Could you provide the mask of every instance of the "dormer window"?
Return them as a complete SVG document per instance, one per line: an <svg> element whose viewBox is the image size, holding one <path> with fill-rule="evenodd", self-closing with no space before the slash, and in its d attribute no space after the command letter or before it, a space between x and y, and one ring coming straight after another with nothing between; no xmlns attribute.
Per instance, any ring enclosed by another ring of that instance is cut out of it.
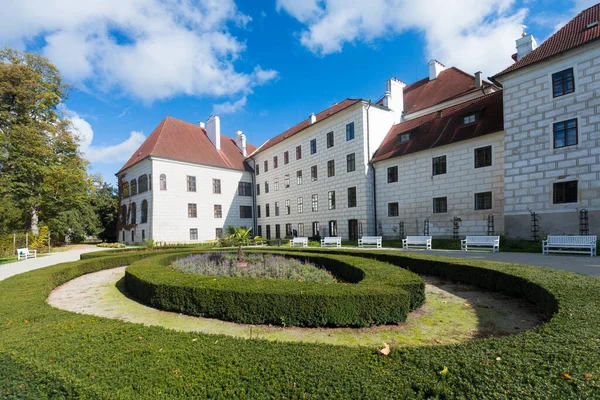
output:
<svg viewBox="0 0 600 400"><path fill-rule="evenodd" d="M476 114L470 114L465 116L464 116L462 121L464 125L473 123L475 122L477 118L476 119Z"/></svg>
<svg viewBox="0 0 600 400"><path fill-rule="evenodd" d="M401 143L409 141L411 138L411 133L409 132L407 133L405 133L401 134L398 140L399 143Z"/></svg>

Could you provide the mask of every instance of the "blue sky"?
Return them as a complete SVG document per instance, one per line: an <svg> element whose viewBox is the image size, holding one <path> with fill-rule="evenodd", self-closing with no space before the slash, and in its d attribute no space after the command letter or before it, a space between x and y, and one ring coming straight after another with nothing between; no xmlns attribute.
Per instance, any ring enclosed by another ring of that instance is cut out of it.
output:
<svg viewBox="0 0 600 400"><path fill-rule="evenodd" d="M245 132L250 143L257 145L319 111L349 96L376 100L383 92L386 80L393 76L410 83L427 76L427 60L435 58L447 66L455 66L471 73L481 70L487 78L510 64L515 41L524 29L541 42L577 13L596 3L588 0L561 1L557 0L432 0L304 0L105 0L101 1L57 0L4 0L0 28L0 45L43 54L60 69L65 79L73 88L63 107L81 140L81 149L91 162L90 173L101 173L106 181L115 183L114 174L167 114L195 124L216 112L221 118L222 133L231 136L239 129Z"/></svg>

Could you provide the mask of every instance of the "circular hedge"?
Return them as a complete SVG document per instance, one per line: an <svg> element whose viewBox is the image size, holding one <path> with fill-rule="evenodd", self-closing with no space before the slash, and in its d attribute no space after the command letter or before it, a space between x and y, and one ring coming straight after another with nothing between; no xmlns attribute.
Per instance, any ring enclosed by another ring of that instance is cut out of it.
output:
<svg viewBox="0 0 600 400"><path fill-rule="evenodd" d="M598 398L600 391L600 279L537 267L401 253L394 251L367 251L362 256L387 261L415 272L433 274L522 297L536 304L552 316L548 322L530 331L500 338L488 338L458 345L393 349L389 356L383 357L373 349L302 343L272 342L196 333L186 333L58 310L46 304L45 300L53 288L86 273L126 265L157 253L126 253L58 265L18 275L0 282L0 395L4 398L100 398L123 399L156 398L312 398L478 398L487 399L530 398ZM357 255L349 250L337 253Z"/></svg>
<svg viewBox="0 0 600 400"><path fill-rule="evenodd" d="M125 287L140 300L158 309L249 324L267 324L291 326L365 326L404 322L409 311L421 305L425 298L425 284L418 275L388 263L351 256L296 252L292 253L275 252L284 256L292 254L297 258L320 265L348 283L341 283L329 285L301 281L201 275L183 273L165 267L173 262L173 256L168 254L150 257L132 264L126 269Z"/></svg>

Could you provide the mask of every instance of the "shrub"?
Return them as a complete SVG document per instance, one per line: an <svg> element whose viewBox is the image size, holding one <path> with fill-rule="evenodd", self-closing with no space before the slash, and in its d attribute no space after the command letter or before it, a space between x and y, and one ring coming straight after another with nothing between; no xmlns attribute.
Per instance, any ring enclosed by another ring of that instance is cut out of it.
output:
<svg viewBox="0 0 600 400"><path fill-rule="evenodd" d="M127 246L121 243L115 242L113 243L100 243L96 245L97 247L106 248L113 248L117 249L124 248Z"/></svg>

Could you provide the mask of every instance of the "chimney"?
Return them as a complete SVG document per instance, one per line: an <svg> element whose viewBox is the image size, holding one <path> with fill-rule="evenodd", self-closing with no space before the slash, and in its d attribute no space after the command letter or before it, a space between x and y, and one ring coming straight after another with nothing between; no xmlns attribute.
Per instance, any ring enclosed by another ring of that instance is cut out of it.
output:
<svg viewBox="0 0 600 400"><path fill-rule="evenodd" d="M537 48L537 43L533 36L534 35L523 33L522 37L516 40L517 54L517 61L518 61L531 52Z"/></svg>
<svg viewBox="0 0 600 400"><path fill-rule="evenodd" d="M236 144L242 151L243 157L247 156L246 139L246 137L241 130L237 130L239 131L236 131Z"/></svg>
<svg viewBox="0 0 600 400"><path fill-rule="evenodd" d="M429 61L429 80L435 80L443 70L447 69L446 68L443 64L440 63L436 60L433 60Z"/></svg>
<svg viewBox="0 0 600 400"><path fill-rule="evenodd" d="M475 78L475 88L479 89L483 87L482 73L483 72L479 71L474 74Z"/></svg>
<svg viewBox="0 0 600 400"><path fill-rule="evenodd" d="M205 129L205 123L201 121L200 120L199 125L200 127L204 129Z"/></svg>
<svg viewBox="0 0 600 400"><path fill-rule="evenodd" d="M314 113L311 113L309 117L309 125L311 125L315 123L316 121L316 117Z"/></svg>
<svg viewBox="0 0 600 400"><path fill-rule="evenodd" d="M217 150L221 150L220 141L221 137L220 130L220 118L215 115L211 115L208 119L206 123L206 127L207 135Z"/></svg>
<svg viewBox="0 0 600 400"><path fill-rule="evenodd" d="M388 108L394 112L394 124L401 122L404 111L404 100L403 89L406 85L405 83L396 78L392 78L386 82L386 90L383 101L383 105Z"/></svg>

